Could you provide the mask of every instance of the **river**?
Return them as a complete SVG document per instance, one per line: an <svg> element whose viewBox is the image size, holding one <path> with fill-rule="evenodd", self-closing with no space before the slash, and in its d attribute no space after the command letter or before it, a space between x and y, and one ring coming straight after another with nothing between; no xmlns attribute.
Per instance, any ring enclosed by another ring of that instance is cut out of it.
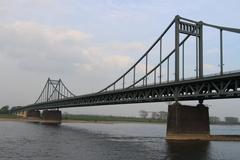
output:
<svg viewBox="0 0 240 160"><path fill-rule="evenodd" d="M218 141L204 142L168 142L164 140L165 135L166 125L160 124L126 123L101 124L99 123L64 123L59 126L51 126L29 123L20 122L0 121L0 160L181 160L181 159L185 160L189 159L194 160L240 160L240 142L223 142ZM240 126L211 125L211 134L240 134Z"/></svg>

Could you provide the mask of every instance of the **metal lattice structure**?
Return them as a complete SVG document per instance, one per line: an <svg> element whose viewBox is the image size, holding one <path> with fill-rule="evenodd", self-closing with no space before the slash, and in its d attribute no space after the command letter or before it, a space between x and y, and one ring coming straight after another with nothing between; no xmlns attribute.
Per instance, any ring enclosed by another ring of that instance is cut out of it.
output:
<svg viewBox="0 0 240 160"><path fill-rule="evenodd" d="M45 102L56 100L58 100L66 98L73 97L75 96L65 85L62 81L61 79L57 80L51 80L49 77L40 95L36 101L35 104Z"/></svg>
<svg viewBox="0 0 240 160"><path fill-rule="evenodd" d="M85 106L105 105L116 104L138 103L171 101L194 100L199 100L200 104L205 99L238 98L240 98L240 72L224 72L223 63L223 32L228 32L240 34L240 29L220 26L210 24L199 21L199 22L178 16L177 15L174 19L159 37L135 64L131 67L121 76L105 88L96 93L78 96L74 96L65 86L61 81L54 81L48 80L41 94L36 103L24 107L21 109L38 109L61 108ZM213 75L204 75L203 68L203 27L209 27L218 31L219 31L219 46L220 60L219 58L220 72ZM190 37L195 37L196 41L196 55L194 60L196 65L195 71L196 71L195 77L185 77L185 61L184 63L185 47L186 43ZM174 48L163 58L163 45L162 40L172 27L174 30ZM158 64L149 69L149 57L151 52L154 48L158 48L160 58ZM169 72L170 59L174 59L174 79L170 81L170 70ZM136 75L137 70L136 69L139 65L143 66L144 71L144 75L139 78ZM166 64L166 81L162 81L163 73L163 65ZM50 85L54 90L51 92L45 92ZM132 78L127 86L126 79L127 76ZM61 91L61 85L67 92L67 94ZM181 34L183 38L179 38Z"/></svg>

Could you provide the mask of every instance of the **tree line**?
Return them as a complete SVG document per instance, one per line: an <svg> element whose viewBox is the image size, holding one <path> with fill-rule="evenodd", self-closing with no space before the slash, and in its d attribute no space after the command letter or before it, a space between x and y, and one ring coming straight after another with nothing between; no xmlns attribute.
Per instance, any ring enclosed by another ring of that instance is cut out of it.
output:
<svg viewBox="0 0 240 160"><path fill-rule="evenodd" d="M6 105L0 108L0 114L11 114L13 110L19 107L20 107L22 106L17 106L11 107L7 105Z"/></svg>
<svg viewBox="0 0 240 160"><path fill-rule="evenodd" d="M140 112L139 110L139 115L141 118L148 119L152 119L159 120L163 122L167 122L167 117L168 113L164 111L157 112L141 110ZM209 119L210 124L239 124L240 122L239 123L239 118L237 117L224 117L224 119L222 122L221 119L218 117L214 116L210 116Z"/></svg>

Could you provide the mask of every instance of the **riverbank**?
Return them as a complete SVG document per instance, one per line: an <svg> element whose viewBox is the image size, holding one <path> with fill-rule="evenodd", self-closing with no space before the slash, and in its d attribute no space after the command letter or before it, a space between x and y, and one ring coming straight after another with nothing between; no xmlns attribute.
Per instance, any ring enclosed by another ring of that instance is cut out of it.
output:
<svg viewBox="0 0 240 160"><path fill-rule="evenodd" d="M8 114L0 114L0 121L18 121L24 119L16 115Z"/></svg>
<svg viewBox="0 0 240 160"><path fill-rule="evenodd" d="M19 116L11 114L0 114L0 119L8 118L13 119L19 118Z"/></svg>
<svg viewBox="0 0 240 160"><path fill-rule="evenodd" d="M201 135L195 134L179 134L177 135L171 135L166 137L166 140L169 141L240 141L240 135L203 135L199 134Z"/></svg>
<svg viewBox="0 0 240 160"><path fill-rule="evenodd" d="M162 124L166 124L167 121L166 120L154 119L149 118L131 117L115 116L111 116L93 115L81 115L67 114L63 114L62 119L62 123L107 123L147 123ZM23 118L16 115L8 114L0 114L0 121L25 121L27 120ZM211 125L240 125L240 123L235 124L220 122L218 123L211 123Z"/></svg>
<svg viewBox="0 0 240 160"><path fill-rule="evenodd" d="M63 115L62 118L62 123L102 123L106 124L117 123L165 123L158 120L152 119L147 119L131 117L124 117L106 116L87 115ZM0 121L34 121L31 119L29 120L25 118L14 115L8 114L0 114Z"/></svg>
<svg viewBox="0 0 240 160"><path fill-rule="evenodd" d="M81 115L65 114L67 115L63 115L63 121L69 122L68 121L72 122L76 121L93 122L126 122L133 122L150 123L166 123L166 120L155 119L151 119L136 117L132 117L114 116L109 116L91 115Z"/></svg>

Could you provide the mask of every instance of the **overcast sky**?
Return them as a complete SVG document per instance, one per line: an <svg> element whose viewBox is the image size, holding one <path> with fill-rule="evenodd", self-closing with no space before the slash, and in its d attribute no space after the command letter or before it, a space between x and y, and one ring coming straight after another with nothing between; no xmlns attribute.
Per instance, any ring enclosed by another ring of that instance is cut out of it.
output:
<svg viewBox="0 0 240 160"><path fill-rule="evenodd" d="M64 0L0 0L0 7L0 106L7 105L24 105L33 103L39 95L48 77L52 79L57 79L61 78L71 91L78 95L97 91L108 85L125 71L141 56L163 31L166 27L177 14L187 18L219 25L240 28L240 15L239 8L240 2L237 0L221 1L217 0L205 0L197 1L187 0L183 1L163 0ZM94 114L131 115L136 116L140 110L155 111L166 110L167 103L156 103L150 104L123 105L67 109L63 110L71 113ZM215 40L219 38L219 33L210 30L206 30L204 60L204 69L205 73L214 73L219 71L219 42ZM224 49L224 63L225 71L240 69L239 58L240 44L240 35L226 35L224 41L226 45ZM222 117L231 115L240 117L240 99L230 100L206 101L204 102L210 106L210 114ZM185 68L194 74L193 64L190 64ZM197 104L197 102L182 102L189 104ZM195 57L189 53L188 57Z"/></svg>

